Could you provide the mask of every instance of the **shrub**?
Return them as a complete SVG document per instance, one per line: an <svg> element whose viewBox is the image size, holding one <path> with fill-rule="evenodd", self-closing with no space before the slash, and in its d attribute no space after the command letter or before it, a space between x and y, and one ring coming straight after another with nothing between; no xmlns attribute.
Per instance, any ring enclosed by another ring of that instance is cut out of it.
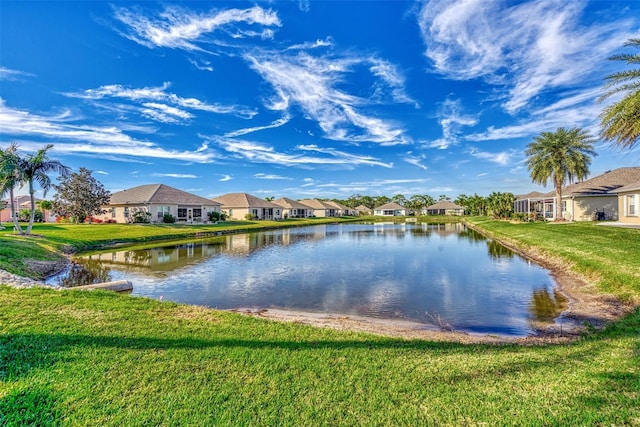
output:
<svg viewBox="0 0 640 427"><path fill-rule="evenodd" d="M255 217L251 214L247 213L245 216L245 220L253 220L254 218Z"/></svg>
<svg viewBox="0 0 640 427"><path fill-rule="evenodd" d="M165 213L163 216L163 222L166 223L174 223L176 222L176 218L172 215L168 213Z"/></svg>
<svg viewBox="0 0 640 427"><path fill-rule="evenodd" d="M208 213L209 219L210 221L215 222L220 221L224 221L226 218L226 214L214 211L213 211Z"/></svg>
<svg viewBox="0 0 640 427"><path fill-rule="evenodd" d="M151 215L151 213L144 211L140 211L133 213L132 218L134 223L150 223Z"/></svg>

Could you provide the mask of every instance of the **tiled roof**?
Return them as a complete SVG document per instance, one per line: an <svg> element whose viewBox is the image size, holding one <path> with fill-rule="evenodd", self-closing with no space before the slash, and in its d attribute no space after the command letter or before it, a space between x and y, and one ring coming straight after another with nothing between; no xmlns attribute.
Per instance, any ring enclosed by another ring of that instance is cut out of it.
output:
<svg viewBox="0 0 640 427"><path fill-rule="evenodd" d="M370 212L373 210L363 205L359 205L354 209L360 212Z"/></svg>
<svg viewBox="0 0 640 427"><path fill-rule="evenodd" d="M110 205L143 204L147 203L160 204L208 205L209 206L220 204L213 201L163 184L149 184L135 187L111 194Z"/></svg>
<svg viewBox="0 0 640 427"><path fill-rule="evenodd" d="M274 200L273 203L285 208L290 209L310 209L310 207L294 200L287 198L279 198L281 199Z"/></svg>
<svg viewBox="0 0 640 427"><path fill-rule="evenodd" d="M599 195L616 194L618 189L627 185L635 183L640 181L640 167L624 167L613 170L581 182L573 184L563 187L562 192L563 197L572 196ZM555 190L544 195L547 196L555 196Z"/></svg>
<svg viewBox="0 0 640 427"><path fill-rule="evenodd" d="M393 202L391 202L375 208L375 210L401 210L405 209L405 208L397 203Z"/></svg>
<svg viewBox="0 0 640 427"><path fill-rule="evenodd" d="M299 202L312 208L318 210L335 209L335 206L333 206L326 204L326 203L316 199L303 199L305 200L300 200Z"/></svg>
<svg viewBox="0 0 640 427"><path fill-rule="evenodd" d="M464 207L447 200L441 200L426 208L428 210L464 210Z"/></svg>
<svg viewBox="0 0 640 427"><path fill-rule="evenodd" d="M257 197L246 193L230 193L214 198L213 200L221 204L225 208L281 208L281 206Z"/></svg>
<svg viewBox="0 0 640 427"><path fill-rule="evenodd" d="M617 189L616 191L619 193L625 192L636 191L640 190L640 181L639 181L624 186Z"/></svg>

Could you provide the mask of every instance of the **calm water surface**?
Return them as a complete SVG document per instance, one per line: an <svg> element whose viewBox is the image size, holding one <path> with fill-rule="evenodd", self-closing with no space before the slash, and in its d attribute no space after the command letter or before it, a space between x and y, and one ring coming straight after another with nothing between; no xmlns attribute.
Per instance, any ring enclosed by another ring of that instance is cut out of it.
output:
<svg viewBox="0 0 640 427"><path fill-rule="evenodd" d="M548 271L518 256L508 249L459 224L384 224L332 224L226 236L142 250L123 250L77 258L75 267L65 275L54 278L49 282L66 286L125 279L135 284L132 294L224 309L241 308L274 308L415 321L427 325L446 325L460 331L517 336L532 333L532 324L552 323L564 308L566 300L554 291L555 282Z"/></svg>

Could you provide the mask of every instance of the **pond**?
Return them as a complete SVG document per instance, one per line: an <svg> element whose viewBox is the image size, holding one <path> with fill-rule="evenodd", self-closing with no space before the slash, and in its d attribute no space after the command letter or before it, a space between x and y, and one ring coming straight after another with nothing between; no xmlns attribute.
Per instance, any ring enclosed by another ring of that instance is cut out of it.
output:
<svg viewBox="0 0 640 427"><path fill-rule="evenodd" d="M438 326L465 332L514 336L524 336L532 333L534 327L553 323L566 306L566 299L555 291L555 282L549 271L519 256L509 249L458 223L437 224L415 223L374 223L370 224L329 224L223 236L176 244L163 243L151 249L125 249L78 257L69 271L49 280L50 284L69 286L125 279L134 284L134 295L223 309L244 308L270 308L412 321L429 327Z"/></svg>

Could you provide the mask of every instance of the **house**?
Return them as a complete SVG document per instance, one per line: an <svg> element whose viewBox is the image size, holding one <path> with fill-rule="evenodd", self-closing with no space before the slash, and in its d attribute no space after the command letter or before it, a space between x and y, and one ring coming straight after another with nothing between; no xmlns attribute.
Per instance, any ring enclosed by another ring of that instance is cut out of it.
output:
<svg viewBox="0 0 640 427"><path fill-rule="evenodd" d="M571 221L614 220L619 220L621 212L624 212L624 199L623 203L623 210L621 211L619 197L620 190L627 186L631 186L635 183L640 182L640 167L624 167L605 172L605 173L578 183L570 184L562 189L562 215L564 219ZM555 220L555 207L556 203L555 190L537 197L527 197L519 196L514 203L514 209L516 213L523 213L529 215L541 216L549 220Z"/></svg>
<svg viewBox="0 0 640 427"><path fill-rule="evenodd" d="M375 208L374 211L374 216L402 216L406 215L406 209L402 206L394 202L391 202Z"/></svg>
<svg viewBox="0 0 640 427"><path fill-rule="evenodd" d="M324 203L330 206L334 206L339 211L338 216L357 216L358 214L356 210L352 208L346 206L334 201L326 201L322 203Z"/></svg>
<svg viewBox="0 0 640 427"><path fill-rule="evenodd" d="M465 208L452 202L448 200L440 200L434 204L423 209L421 214L432 215L464 215Z"/></svg>
<svg viewBox="0 0 640 427"><path fill-rule="evenodd" d="M627 224L640 225L640 180L631 184L621 187L617 189L618 195L618 209L619 215L618 220L620 223Z"/></svg>
<svg viewBox="0 0 640 427"><path fill-rule="evenodd" d="M313 209L308 206L301 203L285 197L278 199L273 201L273 203L282 207L283 213L283 218L307 218L313 216Z"/></svg>
<svg viewBox="0 0 640 427"><path fill-rule="evenodd" d="M359 216L365 216L372 215L372 209L369 208L364 205L360 205L355 208L355 209Z"/></svg>
<svg viewBox="0 0 640 427"><path fill-rule="evenodd" d="M313 210L313 216L318 217L336 217L340 216L340 209L333 205L331 205L326 202L315 199L305 199L298 201L301 203L309 207Z"/></svg>
<svg viewBox="0 0 640 427"><path fill-rule="evenodd" d="M222 211L226 213L229 218L240 220L246 220L249 215L252 219L265 220L278 220L283 218L283 207L279 205L246 193L229 193L212 199L216 202L221 204Z"/></svg>
<svg viewBox="0 0 640 427"><path fill-rule="evenodd" d="M138 212L145 212L151 214L150 221L154 223L163 222L164 214L171 214L178 222L195 223L201 223L209 221L209 212L220 212L220 204L210 200L169 186L162 184L149 184L135 187L114 193L111 195L109 204L102 207L105 212L100 218L104 221L124 223L133 221L134 214Z"/></svg>
<svg viewBox="0 0 640 427"><path fill-rule="evenodd" d="M20 211L26 209L31 210L30 197L29 195L23 195L14 197L14 203L15 211L16 215L19 215ZM13 221L11 214L11 207L9 199L0 201L0 222L9 222ZM34 198L36 209L40 209L43 213L44 217L44 221L47 222L55 220L55 216L48 211L44 211L38 207L38 203L42 201L42 199Z"/></svg>

